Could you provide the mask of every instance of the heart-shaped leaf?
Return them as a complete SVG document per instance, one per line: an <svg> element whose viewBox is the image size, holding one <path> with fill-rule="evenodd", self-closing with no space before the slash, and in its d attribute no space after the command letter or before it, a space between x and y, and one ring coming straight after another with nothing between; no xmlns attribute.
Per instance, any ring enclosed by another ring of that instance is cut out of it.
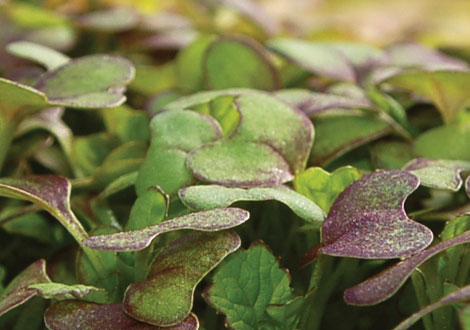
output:
<svg viewBox="0 0 470 330"><path fill-rule="evenodd" d="M206 185L204 186L192 186L184 188L179 191L179 197L188 208L199 210L206 210L229 206L238 201L253 201L276 200L285 204L296 214L300 217L306 220L314 223L320 225L326 216L321 209L314 203L305 197L288 188L283 186L268 188L259 187L247 189L231 188L215 185Z"/></svg>
<svg viewBox="0 0 470 330"><path fill-rule="evenodd" d="M462 234L446 241L444 241L414 255L411 257L402 261L379 274L357 285L346 290L344 296L345 301L349 304L356 305L373 305L381 302L387 299L391 296L403 285L406 280L416 268L433 256L446 249L461 244L470 243L470 231L467 231Z"/></svg>
<svg viewBox="0 0 470 330"><path fill-rule="evenodd" d="M44 66L49 70L53 70L65 64L70 61L70 58L62 54L51 48L42 45L27 41L19 41L8 44L7 49L8 52L18 57L24 58L38 63Z"/></svg>
<svg viewBox="0 0 470 330"><path fill-rule="evenodd" d="M439 300L423 308L406 319L396 326L393 330L405 330L409 328L416 322L425 315L433 311L438 308L443 307L447 305L462 302L467 302L470 298L470 285L461 288L445 296Z"/></svg>
<svg viewBox="0 0 470 330"><path fill-rule="evenodd" d="M188 316L193 304L193 296L196 285L229 254L238 249L241 243L239 236L230 230L216 233L207 233L195 232L188 234L173 242L159 253L151 265L147 280L130 285L126 292L124 300L124 308L127 314L136 319L159 326L169 326L178 324Z"/></svg>
<svg viewBox="0 0 470 330"><path fill-rule="evenodd" d="M312 200L326 212L330 210L331 206L337 197L344 189L362 176L357 169L349 166L337 169L331 174L318 167L310 168L295 177L294 186L296 191Z"/></svg>
<svg viewBox="0 0 470 330"><path fill-rule="evenodd" d="M247 251L240 251L230 256L226 262L218 268L212 279L212 284L204 291L204 299L215 308L227 316L227 322L233 329L260 329L266 320L265 311L268 305L283 304L293 298L292 290L289 286L290 282L290 276L285 270L281 269L278 261L263 243L253 243Z"/></svg>
<svg viewBox="0 0 470 330"><path fill-rule="evenodd" d="M272 90L279 87L279 78L276 70L263 46L253 40L245 38L224 37L216 40L209 46L206 52L202 64L205 81L210 89L221 89L239 87L252 88L266 90Z"/></svg>
<svg viewBox="0 0 470 330"><path fill-rule="evenodd" d="M276 96L301 110L308 116L329 110L336 109L353 109L372 108L375 106L366 98L358 98L347 96L333 94L313 92L301 89L285 89L274 93Z"/></svg>
<svg viewBox="0 0 470 330"><path fill-rule="evenodd" d="M423 158L419 158L413 160L404 166L403 170L409 171L420 178L420 184L431 188L442 189L448 189L454 191L459 190L463 182L461 175L462 171L470 171L470 162L466 161L446 160L435 160Z"/></svg>
<svg viewBox="0 0 470 330"><path fill-rule="evenodd" d="M365 176L348 187L340 194L331 208L327 218L323 224L322 231L322 246L319 250L320 253L337 256L378 259L397 258L414 254L425 248L432 242L433 236L432 231L425 226L411 220L407 216L404 210L404 200L419 186L419 179L413 174L403 171L378 171Z"/></svg>
<svg viewBox="0 0 470 330"><path fill-rule="evenodd" d="M245 222L250 217L247 211L237 208L222 208L211 210L188 214L168 220L156 225L147 227L139 230L118 233L110 235L92 236L83 241L83 245L96 249L100 249L118 251L132 251L141 250L150 245L154 238L163 233L176 230L189 229L201 231L218 231L228 229L239 225Z"/></svg>
<svg viewBox="0 0 470 330"><path fill-rule="evenodd" d="M395 75L383 82L414 92L428 98L434 103L441 113L444 120L447 123L451 122L456 116L458 112L470 104L470 96L465 91L470 88L470 72L448 71L436 71L432 72L422 71L411 71Z"/></svg>
<svg viewBox="0 0 470 330"><path fill-rule="evenodd" d="M52 330L85 329L122 330L160 330L164 329L171 330L198 330L199 324L197 317L192 313L178 325L163 328L140 322L130 317L125 314L121 303L111 304L100 304L78 301L63 301L50 306L47 310L44 316L44 320L47 327Z"/></svg>
<svg viewBox="0 0 470 330"><path fill-rule="evenodd" d="M39 90L46 94L51 104L70 107L87 108L97 108L118 106L124 102L125 98L122 94L125 86L133 79L135 72L133 65L127 60L121 57L105 55L92 55L73 60L44 75L40 80L36 86Z"/></svg>

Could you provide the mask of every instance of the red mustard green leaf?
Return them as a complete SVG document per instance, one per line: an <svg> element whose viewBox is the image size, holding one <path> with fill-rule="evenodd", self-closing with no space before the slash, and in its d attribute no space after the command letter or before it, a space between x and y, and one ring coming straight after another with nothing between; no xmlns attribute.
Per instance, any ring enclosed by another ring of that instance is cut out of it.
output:
<svg viewBox="0 0 470 330"><path fill-rule="evenodd" d="M252 88L264 90L273 90L279 88L279 79L277 71L264 47L252 39L237 37L224 37L214 41L206 50L202 65L205 80L209 89L221 89L242 87L243 88Z"/></svg>
<svg viewBox="0 0 470 330"><path fill-rule="evenodd" d="M10 43L7 47L7 50L10 54L39 63L45 67L49 70L53 70L65 64L70 61L70 58L63 54L58 52L51 48L42 45L27 41L18 41Z"/></svg>
<svg viewBox="0 0 470 330"><path fill-rule="evenodd" d="M327 218L323 223L322 232L322 245L319 250L320 253L336 256L377 259L397 258L411 255L425 248L432 242L433 236L432 231L425 226L413 221L407 217L404 207L405 199L419 186L419 179L414 175L408 172L395 170L396 171L380 171L372 173L353 183L340 194L331 208Z"/></svg>
<svg viewBox="0 0 470 330"><path fill-rule="evenodd" d="M462 171L470 171L470 161L446 160L436 160L423 158L419 158L413 160L404 166L403 170L409 171L420 178L420 185L438 189L448 189L454 191L459 190L463 182L461 175Z"/></svg>
<svg viewBox="0 0 470 330"><path fill-rule="evenodd" d="M171 330L197 330L199 326L198 318L193 314L188 315L181 323L171 327L162 328L138 321L126 315L124 311L121 303L111 304L101 304L79 301L62 301L51 306L47 309L44 318L46 326L52 330L64 330L75 329L92 330L96 329L111 330L160 330L164 329Z"/></svg>
<svg viewBox="0 0 470 330"><path fill-rule="evenodd" d="M91 55L72 60L66 64L42 76L36 87L41 91L47 95L50 104L72 107L85 108L98 108L118 106L126 100L123 94L126 85L133 79L135 72L134 66L127 60L121 57L105 55Z"/></svg>
<svg viewBox="0 0 470 330"><path fill-rule="evenodd" d="M195 288L199 282L229 254L237 250L242 242L236 233L229 231L224 231L216 233L210 233L192 232L171 243L158 254L151 265L148 277L145 281L128 286L123 305L127 314L134 318L144 322L160 326L171 326L182 322L190 313L193 303L193 297Z"/></svg>
<svg viewBox="0 0 470 330"><path fill-rule="evenodd" d="M167 220L156 225L147 227L139 230L118 233L110 235L92 236L83 241L83 245L96 249L119 251L132 251L141 250L150 245L154 238L163 233L176 230L189 229L200 231L218 231L228 229L239 225L245 222L250 217L247 211L237 208L221 208L212 210L193 213Z"/></svg>
<svg viewBox="0 0 470 330"><path fill-rule="evenodd" d="M183 188L179 192L179 197L186 206L192 209L201 210L208 210L223 207L227 207L238 201L253 201L276 200L285 204L296 214L300 217L316 224L320 226L325 217L324 212L314 202L292 190L284 186L274 187L258 187L249 189L233 188L215 185L202 185L200 186L192 186Z"/></svg>
<svg viewBox="0 0 470 330"><path fill-rule="evenodd" d="M344 296L345 301L349 304L356 305L373 305L381 302L387 299L395 293L404 283L414 270L430 258L450 247L470 242L470 231L467 231L462 234L451 239L441 242L406 259L373 277L357 285L346 290Z"/></svg>
<svg viewBox="0 0 470 330"><path fill-rule="evenodd" d="M425 315L439 308L452 304L463 302L468 302L470 299L470 285L459 288L459 289L445 296L439 300L423 308L406 319L399 324L392 330L405 330L409 328L421 318Z"/></svg>

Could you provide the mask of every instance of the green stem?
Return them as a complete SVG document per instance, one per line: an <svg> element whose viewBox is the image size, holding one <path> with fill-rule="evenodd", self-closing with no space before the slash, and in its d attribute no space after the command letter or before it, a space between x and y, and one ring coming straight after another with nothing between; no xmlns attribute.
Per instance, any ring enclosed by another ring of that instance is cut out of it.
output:
<svg viewBox="0 0 470 330"><path fill-rule="evenodd" d="M18 124L17 121L6 115L0 112L0 172L4 162L8 151L14 136L14 133Z"/></svg>

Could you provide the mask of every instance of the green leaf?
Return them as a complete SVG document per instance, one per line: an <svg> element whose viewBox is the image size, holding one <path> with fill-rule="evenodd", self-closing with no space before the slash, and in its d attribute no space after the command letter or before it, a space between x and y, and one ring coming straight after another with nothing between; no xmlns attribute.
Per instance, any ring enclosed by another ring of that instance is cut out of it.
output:
<svg viewBox="0 0 470 330"><path fill-rule="evenodd" d="M419 158L413 160L404 166L403 170L409 171L419 177L421 185L432 188L441 189L447 189L453 191L458 191L463 183L461 175L462 171L470 171L470 161L440 160L435 160L423 158Z"/></svg>
<svg viewBox="0 0 470 330"><path fill-rule="evenodd" d="M413 159L413 155L411 145L405 142L390 140L392 141L379 141L371 146L371 158L375 168L378 169L400 169Z"/></svg>
<svg viewBox="0 0 470 330"><path fill-rule="evenodd" d="M199 210L206 210L229 206L238 201L250 201L277 200L287 205L296 214L300 217L306 220L314 223L318 225L324 220L325 216L324 212L314 203L303 196L286 187L282 186L270 188L258 187L249 189L231 188L214 185L207 185L203 186L192 186L184 188L179 191L179 197L188 208Z"/></svg>
<svg viewBox="0 0 470 330"><path fill-rule="evenodd" d="M301 194L307 197L323 209L324 212L328 212L339 194L347 187L362 176L358 170L352 167L348 166L337 169L333 173L329 173L321 168L317 167L310 168L296 176L294 183L295 190Z"/></svg>
<svg viewBox="0 0 470 330"><path fill-rule="evenodd" d="M173 242L158 254L151 266L147 280L130 285L126 292L123 305L127 314L136 319L159 326L169 326L178 324L188 316L193 304L193 296L196 285L229 254L238 249L241 243L240 239L237 234L229 231L223 231L216 233L207 233L193 232Z"/></svg>
<svg viewBox="0 0 470 330"><path fill-rule="evenodd" d="M467 303L459 312L459 317L461 328L463 330L470 330L470 307Z"/></svg>
<svg viewBox="0 0 470 330"><path fill-rule="evenodd" d="M467 141L470 141L470 122L468 123L456 123L438 127L429 130L419 136L415 141L414 147L413 151L417 156L436 159L449 159L470 161L470 152L468 152L468 145Z"/></svg>
<svg viewBox="0 0 470 330"><path fill-rule="evenodd" d="M255 243L247 250L236 253L220 266L214 275L212 280L213 284L207 288L204 294L204 299L212 306L226 315L228 324L235 329L256 329L261 328L266 319L266 309L268 305L285 303L293 298L292 291L289 286L290 278L288 272L280 268L279 263L264 244Z"/></svg>
<svg viewBox="0 0 470 330"><path fill-rule="evenodd" d="M92 55L72 60L66 64L42 76L36 87L41 91L46 94L51 104L70 107L87 108L93 108L114 107L123 103L126 97L122 95L125 86L134 78L135 70L132 64L127 60L121 57L105 55Z"/></svg>
<svg viewBox="0 0 470 330"><path fill-rule="evenodd" d="M47 327L52 330L84 329L87 330L99 329L106 330L161 330L165 329L170 330L198 330L199 324L197 317L193 314L188 315L181 323L172 327L161 328L140 322L126 315L121 303L111 304L100 304L78 301L63 301L50 306L47 310L44 316L44 320Z"/></svg>
<svg viewBox="0 0 470 330"><path fill-rule="evenodd" d="M149 125L149 121L145 113L142 111L135 110L125 105L123 105L118 107L110 109L103 109L101 113L103 117L107 131L120 137L123 143L133 141L148 141L150 137Z"/></svg>
<svg viewBox="0 0 470 330"><path fill-rule="evenodd" d="M50 71L55 69L69 62L70 58L62 54L51 48L42 45L27 41L18 41L10 43L7 47L7 50L10 54L39 63L45 67Z"/></svg>
<svg viewBox="0 0 470 330"><path fill-rule="evenodd" d="M167 214L169 206L169 196L166 194L157 186L148 188L148 190L139 196L133 205L129 217L129 219L125 227L126 232L139 229L160 223L164 219Z"/></svg>
<svg viewBox="0 0 470 330"><path fill-rule="evenodd" d="M152 96L159 92L174 88L176 87L175 66L173 62L169 62L159 66L143 65L137 65L136 68L135 79L130 83L129 88L130 89L146 96Z"/></svg>
<svg viewBox="0 0 470 330"><path fill-rule="evenodd" d="M238 208L220 208L214 210L204 211L188 214L165 221L158 224L134 231L123 232L110 235L92 236L85 240L83 244L94 249L99 249L117 251L135 251L144 249L152 243L153 239L162 233L185 229L190 229L200 231L219 231L232 228L241 224L248 220L250 214L246 211Z"/></svg>
<svg viewBox="0 0 470 330"><path fill-rule="evenodd" d="M90 293L90 291L96 291L101 289L91 286L87 286L79 284L73 285L68 285L57 283L36 283L28 286L28 289L36 290L37 294L46 299L69 299L80 298Z"/></svg>
<svg viewBox="0 0 470 330"><path fill-rule="evenodd" d="M136 11L126 7L118 7L114 8L94 11L87 14L83 15L76 20L81 27L91 30L112 33L117 33L127 31L133 29L139 24L141 17Z"/></svg>
<svg viewBox="0 0 470 330"><path fill-rule="evenodd" d="M279 79L278 74L267 53L263 47L253 40L244 38L225 37L216 40L208 47L203 60L203 69L204 75L207 85L210 89L221 89L239 87L253 88L265 90L272 90L279 87Z"/></svg>
<svg viewBox="0 0 470 330"><path fill-rule="evenodd" d="M41 109L47 107L47 98L45 94L31 87L15 82L0 77L0 98L2 101L0 104L0 113L8 114L10 116L19 115L17 114L30 109Z"/></svg>
<svg viewBox="0 0 470 330"><path fill-rule="evenodd" d="M431 100L441 113L443 118L446 123L451 123L461 109L462 111L466 106L470 105L470 96L465 91L470 88L470 72L448 71L436 71L432 72L422 71L411 71L397 74L386 80L384 82L413 92L419 95L427 97Z"/></svg>
<svg viewBox="0 0 470 330"><path fill-rule="evenodd" d="M364 116L342 115L340 116L327 116L318 118L314 121L316 137L310 157L310 161L317 165L325 165L349 151L364 144L377 139L391 132L391 128L389 124L375 116Z"/></svg>

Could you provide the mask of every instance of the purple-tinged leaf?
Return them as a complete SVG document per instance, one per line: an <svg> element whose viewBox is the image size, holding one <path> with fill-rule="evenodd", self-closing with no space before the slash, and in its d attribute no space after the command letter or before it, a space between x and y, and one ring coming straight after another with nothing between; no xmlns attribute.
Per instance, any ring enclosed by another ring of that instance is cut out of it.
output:
<svg viewBox="0 0 470 330"><path fill-rule="evenodd" d="M467 285L456 290L445 296L439 300L423 308L406 319L396 326L393 330L405 330L409 328L421 318L425 315L433 311L438 308L448 305L463 302L468 302L470 299L470 285Z"/></svg>
<svg viewBox="0 0 470 330"><path fill-rule="evenodd" d="M0 196L24 200L29 201L44 209L59 221L72 235L79 242L88 235L71 210L69 201L71 189L71 183L64 177L52 175L36 175L22 178L0 178Z"/></svg>
<svg viewBox="0 0 470 330"><path fill-rule="evenodd" d="M38 44L32 42L26 41L16 41L8 44L7 49L8 52L18 57L30 60L38 63L44 66L49 70L53 70L65 64L70 61L70 58L54 49Z"/></svg>
<svg viewBox="0 0 470 330"><path fill-rule="evenodd" d="M433 236L432 231L425 226L413 221L407 217L404 207L405 199L419 186L419 179L414 175L404 171L380 171L372 173L353 183L340 194L332 206L322 228L322 245L318 252L329 255L373 259L382 259L397 258L411 255L425 248L432 242Z"/></svg>
<svg viewBox="0 0 470 330"><path fill-rule="evenodd" d="M148 277L145 281L130 285L126 291L123 305L127 314L136 319L159 326L170 326L178 324L188 316L192 308L194 291L197 284L229 254L237 250L241 243L240 237L232 231L223 231L216 233L210 233L192 232L171 243L158 254L150 268Z"/></svg>
<svg viewBox="0 0 470 330"><path fill-rule="evenodd" d="M93 330L97 329L108 330L161 330L162 328L138 321L126 315L124 311L121 303L111 304L101 304L79 301L63 301L50 306L46 311L44 318L46 326L52 330L65 330L74 329ZM168 330L196 330L200 326L197 317L193 314L191 314L179 324L171 327L163 328Z"/></svg>
<svg viewBox="0 0 470 330"><path fill-rule="evenodd" d="M470 243L470 231L467 231L462 234L450 240L444 241L418 253L409 258L402 261L373 277L357 285L346 290L344 296L345 301L349 304L356 305L373 305L381 302L387 299L395 293L400 288L415 269L430 258L438 253L443 251L447 248L466 243Z"/></svg>
<svg viewBox="0 0 470 330"><path fill-rule="evenodd" d="M422 158L418 158L413 160L404 166L403 170L408 171L419 177L421 185L432 188L443 189L448 189L454 191L459 190L463 182L461 175L462 171L470 171L470 161L446 160L439 160Z"/></svg>
<svg viewBox="0 0 470 330"><path fill-rule="evenodd" d="M139 230L118 233L109 235L92 236L82 241L83 245L95 249L99 249L117 251L134 251L141 250L149 246L154 238L163 233L176 230L189 229L200 231L219 231L231 228L239 225L245 222L250 217L247 211L237 208L221 208L208 211L204 211L185 215L165 221L156 225L147 227Z"/></svg>
<svg viewBox="0 0 470 330"><path fill-rule="evenodd" d="M0 316L12 309L24 303L36 295L37 295L37 290L28 287L33 284L34 284L51 282L46 273L45 264L46 266L45 259L40 259L29 266L13 279L3 292L0 298Z"/></svg>
<svg viewBox="0 0 470 330"><path fill-rule="evenodd" d="M269 35L274 35L279 31L280 27L278 22L274 16L270 15L265 11L263 7L259 5L256 1L250 0L221 0L224 5L239 11L242 14L253 21L257 25L265 31Z"/></svg>
<svg viewBox="0 0 470 330"><path fill-rule="evenodd" d="M466 190L467 194L469 197L470 199L470 175L468 178L467 176L466 185Z"/></svg>
<svg viewBox="0 0 470 330"><path fill-rule="evenodd" d="M355 98L347 96L324 93L312 92L308 90L298 89L287 89L276 92L274 95L299 109L308 116L329 110L336 109L353 109L372 108L375 106L366 98Z"/></svg>
<svg viewBox="0 0 470 330"><path fill-rule="evenodd" d="M285 186L271 187L258 187L249 189L233 188L215 185L201 185L199 186L192 186L184 188L179 191L179 197L186 206L192 209L201 210L206 210L229 206L238 201L253 201L276 200L286 205L296 214L300 217L321 227L325 214L320 207L308 198Z"/></svg>

